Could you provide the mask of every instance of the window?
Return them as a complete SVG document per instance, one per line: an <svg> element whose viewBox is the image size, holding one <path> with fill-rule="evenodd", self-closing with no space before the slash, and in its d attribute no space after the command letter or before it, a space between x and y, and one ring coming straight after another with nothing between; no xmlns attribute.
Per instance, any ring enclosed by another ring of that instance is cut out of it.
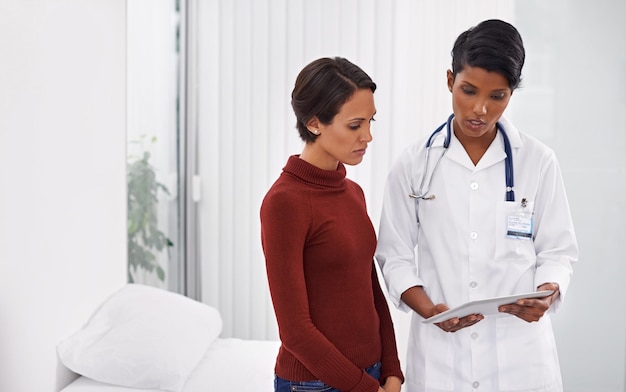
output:
<svg viewBox="0 0 626 392"><path fill-rule="evenodd" d="M179 70L180 48L179 41L180 11L179 2L175 0L128 0L127 7L128 45L127 50L127 170L128 192L128 247L129 251L128 276L130 282L147 284L177 292L183 292L182 268L180 261L181 246L179 180L178 172L179 162Z"/></svg>

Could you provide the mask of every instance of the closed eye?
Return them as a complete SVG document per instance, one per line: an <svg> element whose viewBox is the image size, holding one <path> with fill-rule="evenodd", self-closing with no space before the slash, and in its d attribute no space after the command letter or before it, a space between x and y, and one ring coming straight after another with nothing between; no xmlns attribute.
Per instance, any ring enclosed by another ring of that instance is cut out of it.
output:
<svg viewBox="0 0 626 392"><path fill-rule="evenodd" d="M506 93L504 92L500 93L494 94L490 97L495 100L502 100L506 98Z"/></svg>
<svg viewBox="0 0 626 392"><path fill-rule="evenodd" d="M354 122L349 124L348 126L351 130L355 131L361 128L363 122L367 120L364 118L358 118L360 119L355 119L355 121ZM376 121L374 117L373 116L367 121L370 123L374 121Z"/></svg>

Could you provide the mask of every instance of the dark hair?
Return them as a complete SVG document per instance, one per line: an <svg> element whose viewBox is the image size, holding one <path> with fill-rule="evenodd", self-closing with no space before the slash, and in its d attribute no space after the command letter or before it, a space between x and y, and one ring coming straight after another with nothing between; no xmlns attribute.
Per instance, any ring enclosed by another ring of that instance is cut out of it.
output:
<svg viewBox="0 0 626 392"><path fill-rule="evenodd" d="M476 67L499 73L508 79L510 90L514 90L521 84L521 72L525 59L525 51L522 39L517 29L510 24L501 20L492 19L484 21L459 35L452 50L452 71L454 78L465 66Z"/></svg>
<svg viewBox="0 0 626 392"><path fill-rule="evenodd" d="M332 58L321 58L314 61L303 68L297 77L291 98L291 104L297 119L296 126L302 139L306 142L314 142L317 136L308 131L306 123L315 116L322 124L329 125L342 106L358 89L369 88L373 93L376 89L376 85L366 73L360 68L346 59L339 57Z"/></svg>

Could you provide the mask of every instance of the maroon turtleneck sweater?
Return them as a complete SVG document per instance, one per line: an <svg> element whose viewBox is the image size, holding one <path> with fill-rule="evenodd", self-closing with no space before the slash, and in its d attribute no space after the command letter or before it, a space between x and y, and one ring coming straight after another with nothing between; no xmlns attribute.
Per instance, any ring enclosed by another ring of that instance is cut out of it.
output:
<svg viewBox="0 0 626 392"><path fill-rule="evenodd" d="M362 370L379 361L382 362L381 382L393 375L403 380L397 353L395 337L388 306L379 284L373 260L376 243L376 235L366 210L364 195L361 188L346 177L345 167L340 163L336 171L322 170L302 160L297 156L291 156L278 179L265 196L260 210L262 243L265 256L268 280L282 344L276 361L275 372L279 377L293 381L320 380L342 391L377 392L380 383Z"/></svg>

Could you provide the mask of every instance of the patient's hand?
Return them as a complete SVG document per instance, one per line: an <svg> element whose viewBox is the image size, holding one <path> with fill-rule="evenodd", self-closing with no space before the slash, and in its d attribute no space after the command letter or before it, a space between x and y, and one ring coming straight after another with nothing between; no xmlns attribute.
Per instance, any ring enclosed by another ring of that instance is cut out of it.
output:
<svg viewBox="0 0 626 392"><path fill-rule="evenodd" d="M379 392L381 392L381 388L383 392L400 392L401 388L401 381L398 377L394 376L390 376L385 380L385 384L380 388L379 387Z"/></svg>

